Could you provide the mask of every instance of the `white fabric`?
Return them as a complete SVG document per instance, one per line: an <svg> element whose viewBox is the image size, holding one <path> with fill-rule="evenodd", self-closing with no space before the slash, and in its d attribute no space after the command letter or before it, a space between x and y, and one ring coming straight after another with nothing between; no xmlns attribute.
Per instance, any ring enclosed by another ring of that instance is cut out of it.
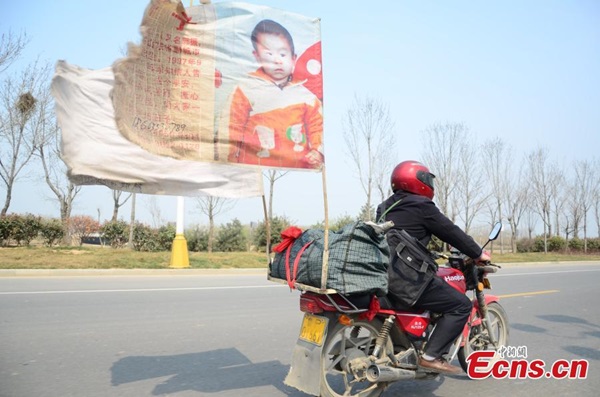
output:
<svg viewBox="0 0 600 397"><path fill-rule="evenodd" d="M113 106L109 96L115 79L111 67L98 70L90 70L71 65L64 61L59 61L56 66L56 71L52 83L52 93L55 99L57 118L62 131L62 157L69 169L68 176L73 183L83 185L104 185L113 189L150 194L188 195L186 196L205 195L232 198L258 196L263 194L261 170L238 167L232 165L179 160L150 153L124 138L116 128Z"/></svg>

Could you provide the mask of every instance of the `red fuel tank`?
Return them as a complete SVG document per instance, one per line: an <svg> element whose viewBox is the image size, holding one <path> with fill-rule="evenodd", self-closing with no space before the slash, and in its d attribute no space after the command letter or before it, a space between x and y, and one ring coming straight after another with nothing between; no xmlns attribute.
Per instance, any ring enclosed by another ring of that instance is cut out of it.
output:
<svg viewBox="0 0 600 397"><path fill-rule="evenodd" d="M466 283L464 275L461 271L450 267L444 267L440 266L436 274L457 290L462 293L466 293Z"/></svg>

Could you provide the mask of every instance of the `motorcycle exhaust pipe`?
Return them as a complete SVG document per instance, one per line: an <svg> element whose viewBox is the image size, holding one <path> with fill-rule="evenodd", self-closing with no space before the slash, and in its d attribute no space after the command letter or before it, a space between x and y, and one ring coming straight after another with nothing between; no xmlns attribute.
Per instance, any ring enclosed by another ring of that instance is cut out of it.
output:
<svg viewBox="0 0 600 397"><path fill-rule="evenodd" d="M392 382L396 381L403 380L415 379L416 373L414 371L398 368L387 366L380 366L373 364L367 368L366 375L368 381L373 383L382 382Z"/></svg>

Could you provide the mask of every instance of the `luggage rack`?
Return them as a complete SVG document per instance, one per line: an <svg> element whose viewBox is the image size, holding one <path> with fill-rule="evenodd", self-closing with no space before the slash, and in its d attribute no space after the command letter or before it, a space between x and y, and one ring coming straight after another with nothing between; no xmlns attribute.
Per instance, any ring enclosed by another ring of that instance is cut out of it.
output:
<svg viewBox="0 0 600 397"><path fill-rule="evenodd" d="M327 295L334 294L340 294L334 289L323 289L296 282L294 284L294 288L303 291L309 291L314 293ZM287 281L283 279L271 277L270 275L267 275L267 279L270 281L285 285L289 285Z"/></svg>
<svg viewBox="0 0 600 397"><path fill-rule="evenodd" d="M339 312L347 314L356 314L366 312L370 309L358 309L353 303L349 301L347 297L334 289L326 289L324 290L319 288L296 282L293 286L300 291L305 292L312 292L326 297L329 303ZM272 277L268 274L267 279L270 281L285 285L288 285L287 281L282 279ZM338 295L348 307L342 307L333 297L333 295Z"/></svg>

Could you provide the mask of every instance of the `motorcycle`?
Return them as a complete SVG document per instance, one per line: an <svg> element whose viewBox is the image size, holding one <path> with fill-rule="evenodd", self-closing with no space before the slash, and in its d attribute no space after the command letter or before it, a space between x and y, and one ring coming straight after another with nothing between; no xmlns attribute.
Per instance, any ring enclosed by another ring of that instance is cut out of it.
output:
<svg viewBox="0 0 600 397"><path fill-rule="evenodd" d="M440 314L406 308L402 310L382 307L377 297L368 297L368 307L359 307L353 297L335 293L321 293L303 290L300 297L300 309L304 314L299 336L292 355L290 371L285 380L286 384L310 395L326 397L356 396L367 397L379 397L391 383L403 380L436 378L438 374L416 365ZM491 285L487 275L495 272L501 267L489 262L482 266L454 250L450 256L433 253L434 258L447 259L447 263L439 267L437 274L453 287L462 293L473 292L473 309L463 331L456 340L446 358L450 362L456 357L464 371L467 372L467 357L475 350L497 350L508 343L509 327L507 315L496 296L484 294L484 289L490 289ZM497 238L501 230L501 223L497 223L491 232L485 245Z"/></svg>

